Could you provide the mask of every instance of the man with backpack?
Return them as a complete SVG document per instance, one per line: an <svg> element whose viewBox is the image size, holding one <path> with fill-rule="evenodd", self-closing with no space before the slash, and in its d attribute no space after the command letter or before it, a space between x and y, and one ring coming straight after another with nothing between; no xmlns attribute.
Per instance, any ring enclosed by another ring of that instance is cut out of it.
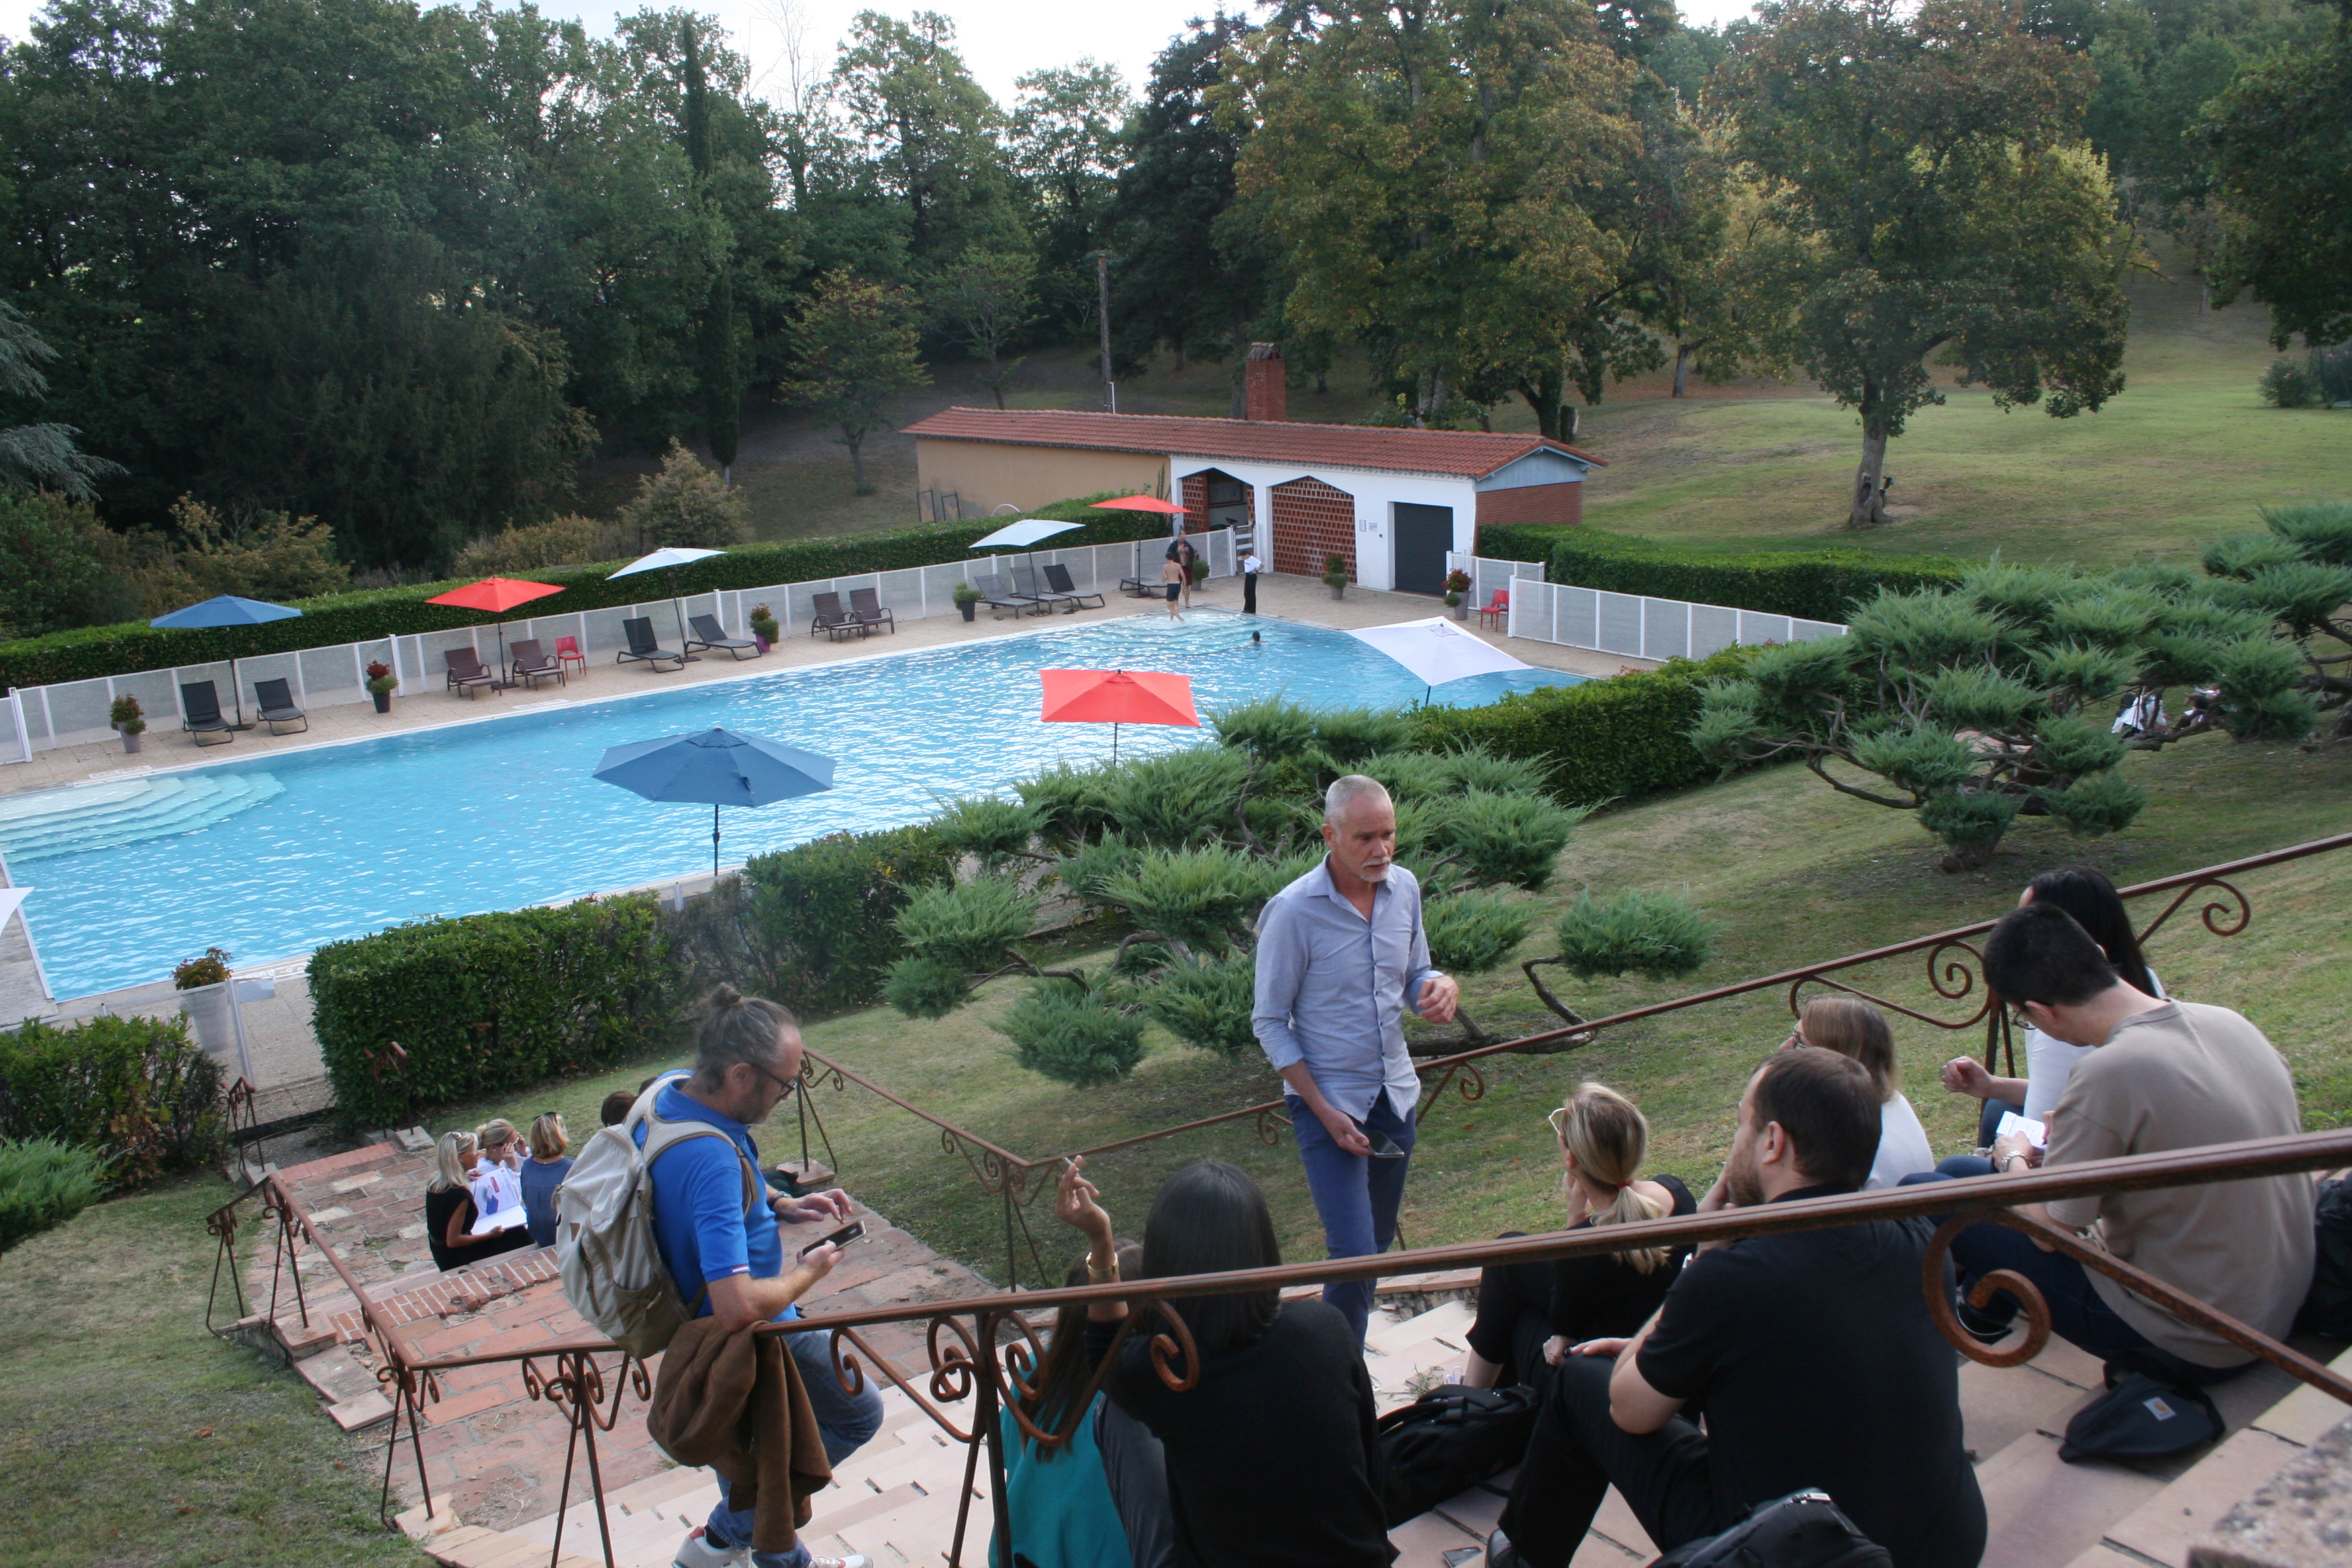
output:
<svg viewBox="0 0 2352 1568"><path fill-rule="evenodd" d="M838 1224L851 1212L849 1199L836 1189L795 1199L769 1194L749 1128L761 1123L798 1082L803 1047L795 1019L782 1005L720 985L708 1000L693 1071L666 1078L653 1089L653 1104L632 1131L638 1148L654 1150L645 1167L653 1186L653 1228L660 1257L690 1316L714 1315L731 1330L800 1316L795 1302L831 1270L840 1253L827 1243L791 1258L781 1226L818 1222ZM855 1395L843 1389L832 1365L832 1333L814 1331L782 1336L799 1367L829 1462L838 1463L874 1436L883 1418L879 1394L871 1384ZM803 1544L778 1552L752 1552L753 1510L736 1508L723 1481L721 1497L705 1525L686 1537L675 1556L676 1568L871 1568L863 1554L844 1559L814 1557Z"/></svg>

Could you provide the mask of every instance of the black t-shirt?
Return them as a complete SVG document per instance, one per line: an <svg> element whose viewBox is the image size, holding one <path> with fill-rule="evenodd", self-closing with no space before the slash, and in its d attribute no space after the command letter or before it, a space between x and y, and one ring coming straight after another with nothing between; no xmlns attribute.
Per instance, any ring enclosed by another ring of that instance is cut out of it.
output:
<svg viewBox="0 0 2352 1568"><path fill-rule="evenodd" d="M1143 1326L1131 1337L1108 1385L1112 1398L1160 1438L1164 1447L1177 1563L1182 1568L1387 1568L1396 1557L1384 1526L1373 1390L1361 1352L1340 1313L1318 1300L1286 1303L1267 1332L1245 1347L1205 1359L1201 1379L1188 1393L1170 1391L1151 1365Z"/></svg>
<svg viewBox="0 0 2352 1568"><path fill-rule="evenodd" d="M461 1185L443 1190L428 1190L425 1207L427 1237L436 1267L449 1272L482 1259L533 1245L526 1228L518 1227L491 1235L452 1250L446 1243L450 1217L463 1210L459 1235L464 1236L476 1217L470 1191Z"/></svg>
<svg viewBox="0 0 2352 1568"><path fill-rule="evenodd" d="M1658 1308L1690 1253L1690 1247L1678 1247L1647 1275L1613 1255L1593 1255L1560 1259L1555 1265L1550 1319L1553 1333L1575 1343L1600 1338L1627 1338L1634 1334ZM1696 1203L1685 1185L1677 1177L1667 1175L1655 1178L1671 1194L1673 1216L1696 1213Z"/></svg>
<svg viewBox="0 0 2352 1568"><path fill-rule="evenodd" d="M1914 1219L1747 1238L1696 1256L1667 1294L1658 1325L1639 1352L1638 1372L1660 1394L1704 1405L1710 1466L1720 1517L1736 1519L1752 1506L1811 1486L1823 1490L1903 1568L1976 1568L1987 1538L1985 1507L1963 1445L1955 1353L1935 1328L1921 1291L1922 1264L1933 1224ZM1822 1194L1827 1188L1785 1194L1784 1199Z"/></svg>

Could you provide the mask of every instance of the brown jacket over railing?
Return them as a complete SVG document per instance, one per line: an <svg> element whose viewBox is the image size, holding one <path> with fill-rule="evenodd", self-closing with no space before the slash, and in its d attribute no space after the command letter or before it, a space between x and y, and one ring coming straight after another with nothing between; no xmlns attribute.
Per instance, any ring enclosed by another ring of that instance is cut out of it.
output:
<svg viewBox="0 0 2352 1568"><path fill-rule="evenodd" d="M680 1465L716 1468L729 1485L730 1507L752 1506L757 1513L752 1547L761 1552L790 1551L796 1543L795 1527L807 1524L812 1513L811 1497L829 1484L833 1476L797 1363L776 1336L756 1334L751 1326L730 1333L714 1317L703 1317L682 1327L665 1352L647 1416L647 1431L665 1452Z"/></svg>

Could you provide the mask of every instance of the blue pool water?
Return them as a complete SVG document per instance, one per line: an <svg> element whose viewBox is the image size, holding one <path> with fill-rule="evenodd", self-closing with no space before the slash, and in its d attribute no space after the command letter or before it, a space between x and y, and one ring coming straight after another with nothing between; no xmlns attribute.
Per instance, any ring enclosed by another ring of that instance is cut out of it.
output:
<svg viewBox="0 0 2352 1568"><path fill-rule="evenodd" d="M56 994L67 998L162 977L176 961L221 945L245 963L287 956L410 919L510 908L709 870L709 808L653 804L589 776L605 747L719 724L821 752L839 762L835 789L768 808L726 813L721 858L728 865L827 833L899 826L927 818L952 796L999 790L1056 762L1107 758L1112 739L1103 726L1040 722L1037 669L1055 667L1165 669L1191 676L1201 711L1279 692L1310 707L1393 706L1422 700L1424 689L1401 667L1343 633L1205 610L1179 625L1148 615L989 641L667 690L640 671L598 666L593 688L635 695L110 784L0 799L0 846L16 882L32 887L26 911ZM1435 700L1461 706L1577 678L1546 672L1450 682ZM1160 752L1199 742L1205 731L1129 726L1120 731L1121 755ZM528 700L520 692L481 703L487 710Z"/></svg>

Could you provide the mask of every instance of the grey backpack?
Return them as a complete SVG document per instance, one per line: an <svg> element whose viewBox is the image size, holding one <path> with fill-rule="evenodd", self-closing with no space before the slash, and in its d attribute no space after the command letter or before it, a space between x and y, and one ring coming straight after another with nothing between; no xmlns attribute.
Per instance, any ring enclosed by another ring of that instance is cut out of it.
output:
<svg viewBox="0 0 2352 1568"><path fill-rule="evenodd" d="M601 1129L576 1159L557 1192L558 1259L563 1294L586 1322L642 1362L663 1350L700 1305L685 1301L661 1258L655 1234L653 1166L661 1152L691 1138L709 1137L729 1142L742 1165L747 1223L766 1204L766 1187L753 1166L720 1129L701 1121L672 1121L656 1114L653 1104L663 1088L685 1074L674 1072L647 1087L621 1123ZM635 1133L641 1125L647 1129L642 1150Z"/></svg>

